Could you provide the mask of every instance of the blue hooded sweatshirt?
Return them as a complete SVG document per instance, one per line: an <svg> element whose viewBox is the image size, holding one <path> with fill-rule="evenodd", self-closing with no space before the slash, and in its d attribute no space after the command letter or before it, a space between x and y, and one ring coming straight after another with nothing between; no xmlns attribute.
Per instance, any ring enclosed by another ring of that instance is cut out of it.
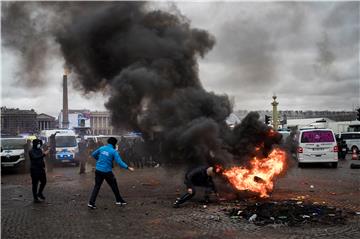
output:
<svg viewBox="0 0 360 239"><path fill-rule="evenodd" d="M112 161L115 160L119 165L121 167L125 169L128 169L128 165L124 162L122 160L117 150L110 144L109 144L99 148L92 153L92 157L96 159L96 170L103 172L111 172L112 170Z"/></svg>

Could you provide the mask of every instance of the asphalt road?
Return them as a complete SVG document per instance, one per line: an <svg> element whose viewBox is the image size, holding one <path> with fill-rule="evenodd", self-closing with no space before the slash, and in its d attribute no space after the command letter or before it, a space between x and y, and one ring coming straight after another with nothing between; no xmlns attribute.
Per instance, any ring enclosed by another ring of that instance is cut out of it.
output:
<svg viewBox="0 0 360 239"><path fill-rule="evenodd" d="M97 200L98 210L89 210L86 205L94 182L94 174L89 167L85 175L78 175L78 168L72 167L61 167L48 174L48 183L45 189L46 202L39 204L33 204L31 192L31 180L29 175L2 171L1 194L1 226L2 238L185 238L339 238L360 238L360 215L351 216L345 225L331 225L291 227L280 225L257 226L245 220L232 220L225 214L224 209L243 206L258 199L251 197L247 195L237 200L227 200L210 203L205 207L201 200L201 193L192 201L177 209L172 208L172 203L184 191L182 170L171 171L160 168L150 168L138 170L133 173L118 169L115 170L121 194L129 204L124 207L119 207L114 204L114 197L109 187L104 182ZM350 160L339 162L339 167L334 169L325 165L314 165L310 167L299 168L295 165L290 168L285 176L277 180L275 189L269 200L279 200L296 199L305 201L309 203L318 203L337 207L346 211L360 212L360 169L350 169ZM223 192L222 197L229 196Z"/></svg>

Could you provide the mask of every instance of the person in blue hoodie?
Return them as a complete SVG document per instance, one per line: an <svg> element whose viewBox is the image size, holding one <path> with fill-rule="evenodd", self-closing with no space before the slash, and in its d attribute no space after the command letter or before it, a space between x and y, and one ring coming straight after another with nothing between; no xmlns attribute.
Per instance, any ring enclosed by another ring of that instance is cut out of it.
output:
<svg viewBox="0 0 360 239"><path fill-rule="evenodd" d="M130 171L134 171L133 167L129 167L125 162L123 162L117 150L116 151L117 138L111 137L107 140L108 144L100 147L92 153L92 157L96 158L95 177L95 185L92 192L88 205L88 207L92 209L96 209L95 201L101 186L104 180L108 183L112 190L116 198L116 205L126 205L126 203L120 194L115 176L112 172L112 163L114 159L119 165L121 167Z"/></svg>

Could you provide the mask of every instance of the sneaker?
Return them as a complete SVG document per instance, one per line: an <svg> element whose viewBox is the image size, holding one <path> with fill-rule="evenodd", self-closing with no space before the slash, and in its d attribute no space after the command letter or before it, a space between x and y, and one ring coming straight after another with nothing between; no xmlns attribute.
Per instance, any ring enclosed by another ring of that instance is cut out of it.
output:
<svg viewBox="0 0 360 239"><path fill-rule="evenodd" d="M45 198L43 194L38 194L38 198L42 199L40 200L45 200Z"/></svg>
<svg viewBox="0 0 360 239"><path fill-rule="evenodd" d="M177 199L174 204L173 202L173 207L175 208L179 208L180 206L179 202Z"/></svg>
<svg viewBox="0 0 360 239"><path fill-rule="evenodd" d="M124 201L122 202L118 202L114 203L117 204L115 205L124 206L128 204Z"/></svg>
<svg viewBox="0 0 360 239"><path fill-rule="evenodd" d="M88 205L88 208L92 209L96 209L97 207L95 205L88 203L87 207Z"/></svg>

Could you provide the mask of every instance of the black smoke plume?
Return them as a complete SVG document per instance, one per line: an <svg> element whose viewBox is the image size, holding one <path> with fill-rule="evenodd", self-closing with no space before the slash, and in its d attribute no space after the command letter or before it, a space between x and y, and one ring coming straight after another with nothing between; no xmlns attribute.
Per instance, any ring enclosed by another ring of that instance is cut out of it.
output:
<svg viewBox="0 0 360 239"><path fill-rule="evenodd" d="M153 11L148 11L146 3L117 3L100 7L91 13L87 12L78 16L71 25L64 27L62 31L57 33L57 40L60 44L66 62L76 73L81 84L85 91L97 91L104 87L109 87L111 94L106 106L111 111L113 124L117 127L139 130L144 133L146 138L154 138L154 135L160 135L165 160L174 163L186 162L190 164L197 162L206 162L206 154L211 150L215 151L219 149L222 141L219 133L223 123L232 110L227 96L219 96L204 90L198 77L198 71L197 58L204 56L213 46L216 40L207 31L191 28L188 20L183 17L157 10Z"/></svg>
<svg viewBox="0 0 360 239"><path fill-rule="evenodd" d="M255 149L260 146L263 157L267 155L273 144L278 143L278 135L260 121L257 113L250 113L232 132L225 122L226 117L233 111L227 95L217 95L204 89L199 79L197 59L204 56L215 45L215 38L205 30L192 28L188 19L180 14L173 14L158 10L149 10L147 2L62 2L48 3L35 2L33 3L8 3L5 8L12 9L11 13L5 15L2 19L6 44L14 48L21 48L31 69L41 70L44 63L44 56L53 45L40 43L49 38L54 38L53 44L58 47L67 67L76 75L76 85L86 92L107 91L110 95L105 107L111 112L113 127L142 131L147 142L157 142L164 163L181 164L189 166L205 163L227 165L242 161L257 153ZM46 12L47 19L39 31L33 31L31 12ZM41 56L38 48L28 48L26 44L46 47ZM12 38L21 40L13 42ZM21 31L16 32L15 27ZM31 77L30 82L35 81Z"/></svg>

